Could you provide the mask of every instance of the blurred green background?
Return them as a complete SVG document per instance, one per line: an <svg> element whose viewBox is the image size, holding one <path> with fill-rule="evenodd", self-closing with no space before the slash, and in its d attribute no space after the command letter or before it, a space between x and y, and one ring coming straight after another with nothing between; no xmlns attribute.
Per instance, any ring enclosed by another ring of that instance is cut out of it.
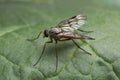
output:
<svg viewBox="0 0 120 80"><path fill-rule="evenodd" d="M120 0L0 0L0 80L120 80L120 27ZM92 54L92 56L86 54L80 50L70 41L62 42L58 43L57 48L59 58L58 69L55 73L55 53L54 44L48 45L42 58L38 65L34 66L33 65L38 59L41 53L44 44L48 39L41 36L39 39L33 42L30 42L25 39L29 38L33 38L37 36L40 31L44 31L45 29L49 29L57 25L61 21L70 17L79 14L86 14L88 17L87 23L82 27L83 30L94 31L94 32L89 34L79 33L86 35L96 38L94 41L87 41L89 40L84 41L76 40L79 45Z"/></svg>

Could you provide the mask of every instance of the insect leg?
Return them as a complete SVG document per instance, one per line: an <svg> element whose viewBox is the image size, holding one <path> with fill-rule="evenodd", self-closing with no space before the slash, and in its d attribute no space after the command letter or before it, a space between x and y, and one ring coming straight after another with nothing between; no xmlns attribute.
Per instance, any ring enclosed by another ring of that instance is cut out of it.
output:
<svg viewBox="0 0 120 80"><path fill-rule="evenodd" d="M82 48L72 39L71 39L76 46L83 51L88 54L90 55L92 54L88 52Z"/></svg>
<svg viewBox="0 0 120 80"><path fill-rule="evenodd" d="M79 39L86 39L90 40L94 40L96 39L88 36L83 35L79 35L82 37Z"/></svg>
<svg viewBox="0 0 120 80"><path fill-rule="evenodd" d="M29 41L33 41L37 39L38 39L42 32L40 32L37 37L36 37L32 39L26 39Z"/></svg>
<svg viewBox="0 0 120 80"><path fill-rule="evenodd" d="M86 31L79 29L78 28L79 31L89 33L94 32L92 31Z"/></svg>
<svg viewBox="0 0 120 80"><path fill-rule="evenodd" d="M55 40L56 44L55 42L55 46L56 56L56 67L55 72L57 72L58 64L58 59L57 48L57 40Z"/></svg>
<svg viewBox="0 0 120 80"><path fill-rule="evenodd" d="M47 44L48 43L52 43L53 42L52 38L49 39L51 40L44 43L46 44L44 44L42 52L39 58L35 64L33 66L37 65L37 64L41 58L44 52L45 48Z"/></svg>

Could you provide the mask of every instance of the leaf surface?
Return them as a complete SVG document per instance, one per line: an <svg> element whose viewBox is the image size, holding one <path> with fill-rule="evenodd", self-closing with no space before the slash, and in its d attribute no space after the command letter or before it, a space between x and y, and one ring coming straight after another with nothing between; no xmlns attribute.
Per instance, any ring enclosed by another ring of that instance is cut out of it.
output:
<svg viewBox="0 0 120 80"><path fill-rule="evenodd" d="M120 0L105 0L107 1L101 0L90 0L92 1L86 0L49 0L24 0L20 1L10 0L1 0L0 3L0 80L119 80L120 78L120 27L120 9L119 11L120 5ZM86 25L81 28L84 30L95 31L92 33L87 34L81 33L80 34L88 35L96 39L91 41L85 40L87 41L76 40L77 43L83 48L92 54L91 56L83 52L74 45L71 41L59 42L57 45L57 51L59 60L58 61L58 69L55 73L56 62L55 53L55 47L54 43L46 46L45 52L42 58L36 66L32 66L38 59L42 51L44 43L49 39L41 37L37 40L33 42L28 41L25 39L36 37L40 32L55 26L61 21L72 16L82 13L88 15L88 20Z"/></svg>

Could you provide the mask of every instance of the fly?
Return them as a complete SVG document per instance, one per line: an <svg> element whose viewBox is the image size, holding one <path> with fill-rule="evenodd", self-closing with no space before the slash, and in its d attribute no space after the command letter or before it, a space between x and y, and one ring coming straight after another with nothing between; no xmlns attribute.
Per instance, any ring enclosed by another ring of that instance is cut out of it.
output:
<svg viewBox="0 0 120 80"><path fill-rule="evenodd" d="M57 72L58 62L58 58L56 45L58 41L65 41L70 40L80 49L86 53L90 55L92 54L88 52L79 46L75 41L75 39L88 40L95 40L95 39L88 36L82 35L75 32L75 30L79 30L78 31L89 33L94 31L85 31L80 29L80 27L84 25L87 19L87 16L82 14L78 14L80 15L77 15L62 21L56 26L52 28L47 30L47 29L42 32L42 31L40 32L38 36L32 39L26 39L29 41L33 41L39 38L39 37L42 33L44 36L44 37L48 37L50 40L46 42L45 43L43 47L42 53L41 54L39 58L34 65L34 66L37 65L37 64L41 58L45 50L47 44L49 43L53 43L54 40L55 42L56 58L56 70Z"/></svg>

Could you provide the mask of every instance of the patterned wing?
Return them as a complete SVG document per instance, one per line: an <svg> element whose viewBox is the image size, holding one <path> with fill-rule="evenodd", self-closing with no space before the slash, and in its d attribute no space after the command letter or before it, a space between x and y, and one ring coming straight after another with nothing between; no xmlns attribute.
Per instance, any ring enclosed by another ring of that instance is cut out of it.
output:
<svg viewBox="0 0 120 80"><path fill-rule="evenodd" d="M86 15L80 14L81 15L74 16L70 18L60 22L56 27L58 27L62 29L64 31L73 31L78 29L83 25L85 24L87 17Z"/></svg>

